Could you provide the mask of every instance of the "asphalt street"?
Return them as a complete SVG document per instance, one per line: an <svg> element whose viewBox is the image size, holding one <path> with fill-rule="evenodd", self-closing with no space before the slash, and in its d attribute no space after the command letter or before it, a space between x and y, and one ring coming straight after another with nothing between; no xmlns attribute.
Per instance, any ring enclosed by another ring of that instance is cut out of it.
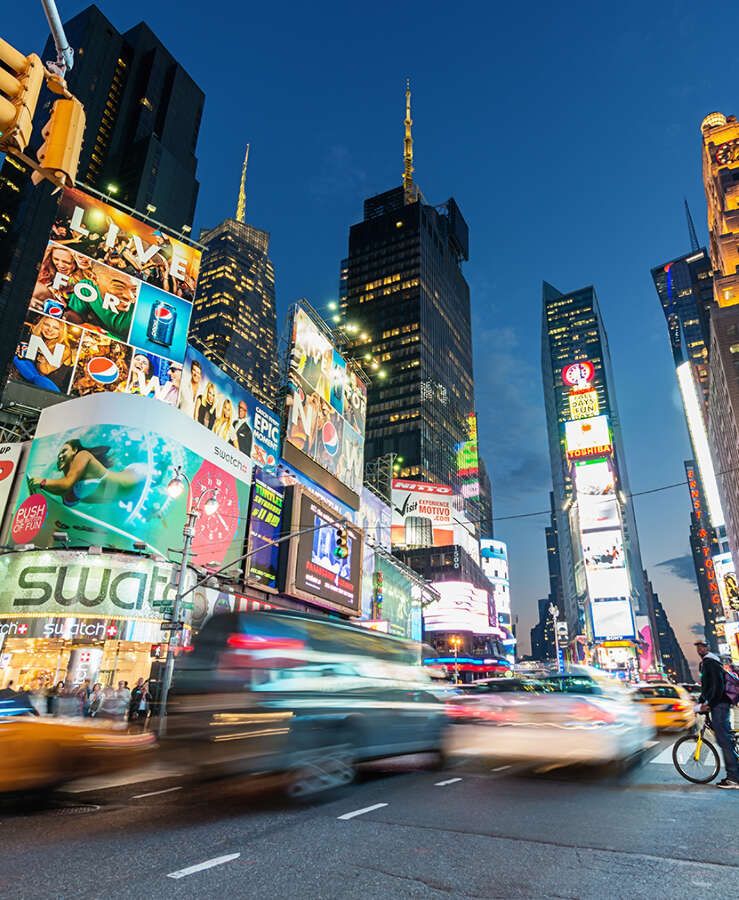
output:
<svg viewBox="0 0 739 900"><path fill-rule="evenodd" d="M0 895L4 898L203 898L430 898L715 898L739 898L739 793L685 783L671 765L668 752L675 736L661 739L644 765L623 775L583 770L530 774L509 766L472 761L432 771L421 756L366 766L356 784L310 804L292 807L274 793L256 792L248 781L230 780L192 786L180 775L153 770L104 782L82 783L40 806L7 804L0 811Z"/></svg>

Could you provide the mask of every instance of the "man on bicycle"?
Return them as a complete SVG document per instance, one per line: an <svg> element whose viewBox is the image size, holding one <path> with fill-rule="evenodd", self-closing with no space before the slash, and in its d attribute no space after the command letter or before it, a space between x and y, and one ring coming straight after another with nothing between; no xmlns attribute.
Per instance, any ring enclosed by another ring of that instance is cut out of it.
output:
<svg viewBox="0 0 739 900"><path fill-rule="evenodd" d="M730 701L726 692L724 670L718 657L709 651L708 645L703 641L698 641L694 643L701 660L700 666L701 680L700 711L704 713L710 712L712 730L721 749L726 770L726 777L716 787L730 789L739 789L739 761L732 738L730 720Z"/></svg>

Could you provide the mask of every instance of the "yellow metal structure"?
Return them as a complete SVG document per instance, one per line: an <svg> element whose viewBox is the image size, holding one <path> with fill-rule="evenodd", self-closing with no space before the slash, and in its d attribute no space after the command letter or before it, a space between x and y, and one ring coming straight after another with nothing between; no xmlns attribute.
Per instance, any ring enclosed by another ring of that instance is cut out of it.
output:
<svg viewBox="0 0 739 900"><path fill-rule="evenodd" d="M250 144L247 143L245 156L243 164L238 199L236 220L244 225L246 221L246 177L249 153Z"/></svg>
<svg viewBox="0 0 739 900"><path fill-rule="evenodd" d="M58 100L53 104L51 117L42 130L44 141L37 154L41 169L32 173L32 180L36 185L45 177L61 185L74 184L76 176L83 139L86 119L83 105L74 97Z"/></svg>
<svg viewBox="0 0 739 900"><path fill-rule="evenodd" d="M45 74L42 62L36 54L25 56L0 37L0 60L7 68L0 67L0 151L23 151L27 145L32 133L33 118Z"/></svg>

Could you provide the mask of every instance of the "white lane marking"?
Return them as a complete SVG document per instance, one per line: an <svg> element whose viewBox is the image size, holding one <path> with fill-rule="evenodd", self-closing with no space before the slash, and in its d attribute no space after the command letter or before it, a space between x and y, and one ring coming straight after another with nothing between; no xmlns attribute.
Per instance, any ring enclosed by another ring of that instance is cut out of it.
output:
<svg viewBox="0 0 739 900"><path fill-rule="evenodd" d="M156 791L144 793L139 795L135 795L130 799L140 799L167 793L182 790L182 786L176 786Z"/></svg>
<svg viewBox="0 0 739 900"><path fill-rule="evenodd" d="M347 813L336 818L342 820L347 820L389 805L386 803L377 803L377 804Z"/></svg>
<svg viewBox="0 0 739 900"><path fill-rule="evenodd" d="M673 746L669 745L660 753L653 758L649 760L649 764L666 764L673 765L673 759L672 754Z"/></svg>
<svg viewBox="0 0 739 900"><path fill-rule="evenodd" d="M504 765L491 769L492 772L498 772L506 770L512 768L512 765L508 764L510 765Z"/></svg>
<svg viewBox="0 0 739 900"><path fill-rule="evenodd" d="M198 864L193 865L171 873L168 873L166 877L178 879L188 876L197 872L217 866L233 860L241 856L238 851L237 853L216 857Z"/></svg>
<svg viewBox="0 0 739 900"><path fill-rule="evenodd" d="M657 740L654 740L646 742L645 749L651 749L652 747L657 746L660 742Z"/></svg>
<svg viewBox="0 0 739 900"><path fill-rule="evenodd" d="M458 782L462 781L461 777L454 778L439 782L433 786L446 786Z"/></svg>

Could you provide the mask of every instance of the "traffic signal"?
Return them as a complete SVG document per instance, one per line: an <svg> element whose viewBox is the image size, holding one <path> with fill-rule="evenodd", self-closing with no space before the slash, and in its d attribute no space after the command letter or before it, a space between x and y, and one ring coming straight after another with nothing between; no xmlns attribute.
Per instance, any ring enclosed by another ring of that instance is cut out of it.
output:
<svg viewBox="0 0 739 900"><path fill-rule="evenodd" d="M0 61L6 68L0 67L0 151L16 150L23 152L32 134L33 118L44 77L44 68L38 55L32 54L25 56L0 37Z"/></svg>
<svg viewBox="0 0 739 900"><path fill-rule="evenodd" d="M41 132L44 142L36 154L44 173L35 171L31 175L33 183L37 184L46 176L58 184L74 184L76 176L83 139L86 119L84 108L81 102L73 97L55 101L52 108L51 116Z"/></svg>
<svg viewBox="0 0 739 900"><path fill-rule="evenodd" d="M348 534L346 526L341 526L336 528L336 544L334 554L338 559L343 559L348 557Z"/></svg>

